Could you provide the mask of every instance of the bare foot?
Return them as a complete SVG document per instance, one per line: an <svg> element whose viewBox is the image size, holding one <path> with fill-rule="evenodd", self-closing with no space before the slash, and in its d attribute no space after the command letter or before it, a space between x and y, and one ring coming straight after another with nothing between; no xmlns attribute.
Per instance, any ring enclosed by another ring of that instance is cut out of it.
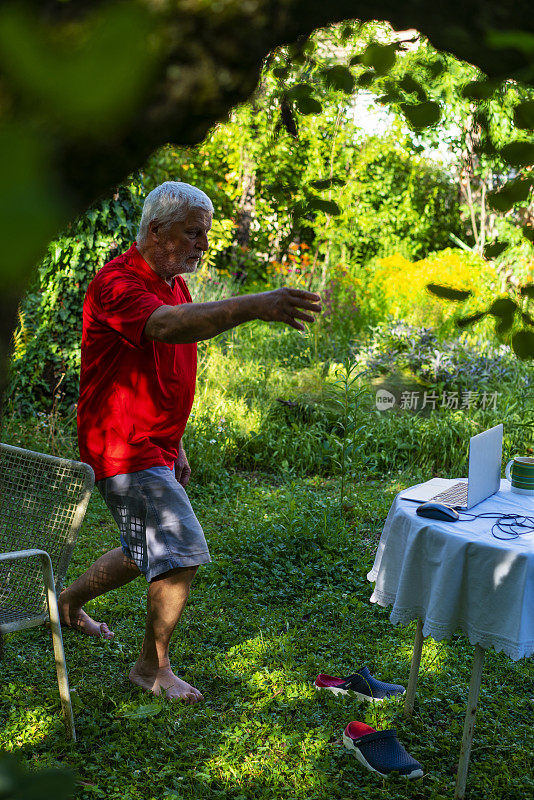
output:
<svg viewBox="0 0 534 800"><path fill-rule="evenodd" d="M193 704L201 701L204 699L199 690L177 677L172 671L170 667L159 668L154 672L145 671L138 661L129 673L129 680L133 683L150 692L157 696L163 691L168 699L180 700L188 704Z"/></svg>
<svg viewBox="0 0 534 800"><path fill-rule="evenodd" d="M58 599L58 606L61 623L86 635L108 640L113 638L114 634L108 627L106 623L93 620L82 608L75 609L70 607L66 590L62 590Z"/></svg>

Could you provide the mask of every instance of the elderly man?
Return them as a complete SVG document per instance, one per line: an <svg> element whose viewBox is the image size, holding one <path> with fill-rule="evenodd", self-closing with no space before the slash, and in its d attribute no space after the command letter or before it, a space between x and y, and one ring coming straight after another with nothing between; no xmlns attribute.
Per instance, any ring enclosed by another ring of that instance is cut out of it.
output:
<svg viewBox="0 0 534 800"><path fill-rule="evenodd" d="M147 618L141 652L129 675L130 681L149 691L194 704L203 698L201 692L174 674L169 661L169 641L184 609L197 567L211 561L205 537L184 490L191 472L181 440L193 402L196 371L196 343L253 319L283 322L301 331L320 309L318 294L288 288L205 303L193 303L182 275L194 272L207 248L214 206L204 192L188 184L168 181L155 189L146 197L136 243L129 250L104 266L89 285L83 311L82 357L78 411L78 439L81 458L93 466L98 487L119 528L122 546L107 552L59 596L62 622L88 635L113 638L107 625L91 619L83 609L84 603L143 574L148 582Z"/></svg>

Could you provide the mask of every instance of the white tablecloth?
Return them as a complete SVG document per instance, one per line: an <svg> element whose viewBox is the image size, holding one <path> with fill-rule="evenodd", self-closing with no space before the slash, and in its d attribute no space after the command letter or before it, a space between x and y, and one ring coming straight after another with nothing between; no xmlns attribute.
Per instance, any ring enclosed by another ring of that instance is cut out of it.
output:
<svg viewBox="0 0 534 800"><path fill-rule="evenodd" d="M371 600L383 606L394 605L390 618L392 624L405 623L418 618L423 620L423 635L439 640L450 637L456 629L463 629L471 643L502 651L514 660L534 654L534 532L508 542L500 541L491 535L492 520L444 522L416 516L417 503L402 499L402 492L397 495L386 520L372 569L367 576L375 585ZM489 512L534 514L534 497L511 493L509 481L502 480L499 492L471 510L473 514Z"/></svg>

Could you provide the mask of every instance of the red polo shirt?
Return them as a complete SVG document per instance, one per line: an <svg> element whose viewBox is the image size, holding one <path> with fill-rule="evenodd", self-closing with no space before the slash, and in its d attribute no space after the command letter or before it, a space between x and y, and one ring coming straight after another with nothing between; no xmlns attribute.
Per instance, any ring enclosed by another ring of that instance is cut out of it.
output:
<svg viewBox="0 0 534 800"><path fill-rule="evenodd" d="M84 303L81 357L80 392L78 407L78 439L81 459L92 466L96 480L122 473L128 473L160 465L172 466L177 459L179 446L193 402L196 376L196 343L170 344L149 340L144 333L145 324L154 310L163 305L176 305L192 301L187 286L181 277L174 278L172 287L155 273L142 257L134 244L129 250L104 266L90 283Z"/></svg>

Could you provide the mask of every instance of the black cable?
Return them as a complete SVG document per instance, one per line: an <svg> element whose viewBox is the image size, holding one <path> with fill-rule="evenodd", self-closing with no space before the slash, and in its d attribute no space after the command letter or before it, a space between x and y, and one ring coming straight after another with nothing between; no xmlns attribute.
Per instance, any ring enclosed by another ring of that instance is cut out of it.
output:
<svg viewBox="0 0 534 800"><path fill-rule="evenodd" d="M496 521L492 527L491 531L494 538L504 541L514 540L520 538L520 536L534 533L534 517L518 514L500 514L488 512L476 515L468 512L459 511L460 521L472 521L476 519L495 519Z"/></svg>

